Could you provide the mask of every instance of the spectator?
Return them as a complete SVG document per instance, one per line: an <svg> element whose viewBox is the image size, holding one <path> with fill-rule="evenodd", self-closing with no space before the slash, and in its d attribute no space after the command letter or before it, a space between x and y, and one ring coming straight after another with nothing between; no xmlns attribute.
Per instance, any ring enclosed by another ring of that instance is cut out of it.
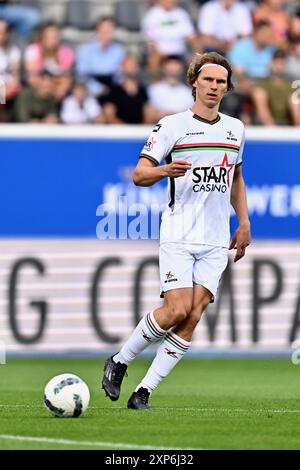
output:
<svg viewBox="0 0 300 470"><path fill-rule="evenodd" d="M20 75L21 52L18 47L10 43L10 29L8 23L0 19L0 78L1 82L0 89L0 122L8 122L12 120L13 103L15 98L21 90Z"/></svg>
<svg viewBox="0 0 300 470"><path fill-rule="evenodd" d="M72 50L68 45L62 44L60 34L60 29L55 23L49 22L42 27L40 35L40 39L36 42L28 46L25 51L25 66L28 74L35 74L39 73L43 70L47 70L50 74L59 75L64 72L69 72L71 69L74 62L74 54Z"/></svg>
<svg viewBox="0 0 300 470"><path fill-rule="evenodd" d="M292 80L299 80L300 78L300 36L299 39L294 41L291 45L290 53L287 58L286 71L288 77Z"/></svg>
<svg viewBox="0 0 300 470"><path fill-rule="evenodd" d="M234 89L225 95L222 100L220 108L221 112L241 120L245 125L249 125L253 124L253 114L254 110L252 98L252 83L248 76L242 75L237 75L235 78Z"/></svg>
<svg viewBox="0 0 300 470"><path fill-rule="evenodd" d="M17 122L24 123L45 123L49 124L57 122L57 103L54 96L54 84L53 77L50 76L48 72L42 71L36 79L34 85L35 86L25 88L17 98L15 104L15 118Z"/></svg>
<svg viewBox="0 0 300 470"><path fill-rule="evenodd" d="M292 95L293 91L290 80L286 78L286 53L282 50L277 50L275 53L271 63L271 73L269 77L258 82L253 91L253 98L259 123L265 125L300 125L300 110L299 103L292 100Z"/></svg>
<svg viewBox="0 0 300 470"><path fill-rule="evenodd" d="M86 78L89 90L96 96L104 95L112 85L113 79L119 68L126 54L123 46L117 42L113 40L115 29L115 24L114 20L108 17L104 17L96 24L96 39L82 45L78 51L76 65L76 70L77 78L81 80Z"/></svg>
<svg viewBox="0 0 300 470"><path fill-rule="evenodd" d="M106 123L115 124L121 124L125 123L129 124L152 123L154 122L154 117L153 112L148 103L148 98L146 90L139 80L139 73L140 71L138 63L135 57L129 54L123 61L121 67L121 71L120 84L113 86L110 92L103 100L103 114Z"/></svg>
<svg viewBox="0 0 300 470"><path fill-rule="evenodd" d="M254 18L254 22L256 23L262 20L266 20L271 23L272 33L272 39L273 43L279 46L283 47L286 43L287 39L287 35L289 23L289 18L288 14L284 10L284 0L265 0L258 5L255 9L253 13Z"/></svg>
<svg viewBox="0 0 300 470"><path fill-rule="evenodd" d="M66 124L77 124L98 123L102 123L103 119L101 113L101 108L98 102L95 97L89 96L85 84L78 82L73 85L71 95L64 99L61 110L60 117L62 122Z"/></svg>
<svg viewBox="0 0 300 470"><path fill-rule="evenodd" d="M155 71L159 70L161 60L166 56L173 55L177 55L185 60L188 50L187 45L196 51L198 46L194 28L189 14L182 8L176 6L177 0L159 0L157 5L155 5L149 9L142 22L141 27L142 32L147 43L147 52L148 66L150 70Z"/></svg>
<svg viewBox="0 0 300 470"><path fill-rule="evenodd" d="M17 35L22 38L26 38L30 36L33 32L40 24L40 12L35 8L25 5L15 4L16 2L12 0L0 0L0 17L6 21Z"/></svg>
<svg viewBox="0 0 300 470"><path fill-rule="evenodd" d="M183 82L184 68L182 61L176 56L165 57L162 66L162 73L163 77L162 80L149 86L148 91L150 104L154 108L156 113L155 118L155 122L159 120L163 117L170 114L184 111L193 106L194 102L192 95L192 90Z"/></svg>
<svg viewBox="0 0 300 470"><path fill-rule="evenodd" d="M235 74L245 74L252 78L263 78L268 76L270 65L274 51L274 47L272 41L272 32L270 23L266 21L261 21L256 24L253 35L252 37L239 40L229 52L229 59L232 64Z"/></svg>
<svg viewBox="0 0 300 470"><path fill-rule="evenodd" d="M201 35L202 44L205 51L209 51L216 50L223 54L227 52L232 47L236 40L251 35L252 31L252 21L249 9L246 4L242 3L238 0L210 0L200 8L198 20L198 29Z"/></svg>
<svg viewBox="0 0 300 470"><path fill-rule="evenodd" d="M6 100L10 100L16 96L20 91L21 87L20 80L20 75L21 53L20 48L10 43L10 29L8 23L5 21L0 19L0 76L1 80L5 83L6 93Z"/></svg>
<svg viewBox="0 0 300 470"><path fill-rule="evenodd" d="M300 9L298 10L296 10L295 14L292 16L291 16L289 24L288 35L289 42L294 42L300 39Z"/></svg>
<svg viewBox="0 0 300 470"><path fill-rule="evenodd" d="M49 22L42 27L40 35L40 39L36 42L28 46L25 51L25 68L29 84L33 84L34 81L37 74L44 70L55 77L55 92L57 99L61 100L66 96L71 84L71 72L75 57L73 50L68 45L61 43L60 30L56 23Z"/></svg>

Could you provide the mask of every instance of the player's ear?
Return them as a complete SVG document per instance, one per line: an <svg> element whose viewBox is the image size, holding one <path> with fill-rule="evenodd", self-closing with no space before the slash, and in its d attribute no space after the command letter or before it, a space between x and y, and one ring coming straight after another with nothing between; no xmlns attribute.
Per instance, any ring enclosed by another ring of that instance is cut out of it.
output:
<svg viewBox="0 0 300 470"><path fill-rule="evenodd" d="M197 75L193 82L192 86L195 88L196 87L196 83L199 75Z"/></svg>

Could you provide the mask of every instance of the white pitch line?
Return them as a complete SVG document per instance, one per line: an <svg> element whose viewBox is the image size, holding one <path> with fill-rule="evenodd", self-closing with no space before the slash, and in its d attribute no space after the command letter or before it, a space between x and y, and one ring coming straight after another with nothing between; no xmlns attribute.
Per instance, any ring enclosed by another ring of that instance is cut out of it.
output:
<svg viewBox="0 0 300 470"><path fill-rule="evenodd" d="M156 447L148 445L140 445L132 443L117 443L101 441L83 441L63 439L59 439L43 437L23 436L18 435L14 435L0 434L0 440L9 440L29 442L35 442L53 444L68 445L81 446L104 447L122 448L126 449L149 450L203 450L201 449L188 449L172 447Z"/></svg>
<svg viewBox="0 0 300 470"><path fill-rule="evenodd" d="M181 407L183 408L177 407L158 407L154 409L160 411L164 410L181 411L193 411L206 412L204 411L211 412L217 412L248 413L252 414L255 413L300 413L300 410L294 409L254 409L230 408L195 408Z"/></svg>
<svg viewBox="0 0 300 470"><path fill-rule="evenodd" d="M247 413L251 414L260 413L300 413L300 409L254 409L230 408L203 408L181 407L153 407L151 411L180 411L205 412L211 412L236 413L234 412L241 413ZM104 409L102 410L126 409L123 407L115 407L111 408L99 407L90 407L90 409Z"/></svg>
<svg viewBox="0 0 300 470"><path fill-rule="evenodd" d="M208 408L178 407L153 407L150 412L163 411L181 411L202 412L210 412L217 413L215 412L230 413L244 413L248 414L263 413L293 413L300 414L300 409L255 409L231 408ZM32 409L41 408L45 409L44 405L37 405L37 406L22 404L0 404L0 408L27 408ZM127 411L127 407L123 406L105 407L91 406L87 409L92 410L103 410L107 411L122 410Z"/></svg>

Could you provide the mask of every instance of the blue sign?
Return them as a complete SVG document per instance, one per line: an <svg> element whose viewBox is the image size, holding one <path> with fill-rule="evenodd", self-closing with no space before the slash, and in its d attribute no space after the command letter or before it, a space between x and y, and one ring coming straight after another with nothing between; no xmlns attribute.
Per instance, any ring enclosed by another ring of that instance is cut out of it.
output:
<svg viewBox="0 0 300 470"><path fill-rule="evenodd" d="M141 229L142 238L155 234L157 230L157 216L168 199L166 182L161 182L151 187L144 188L136 187L132 182L132 171L135 166L144 141L140 140L62 139L7 139L1 139L0 176L0 206L1 212L0 237L95 237L107 209L114 208L116 217L116 237L124 238L129 225L135 221L137 212L143 218L142 207L151 207L153 212L153 228L149 225ZM243 169L247 190L253 238L280 239L300 239L300 143L248 141L245 147ZM135 207L135 213L127 214L127 222L119 218L127 207Z"/></svg>
<svg viewBox="0 0 300 470"><path fill-rule="evenodd" d="M282 239L300 239L300 173L299 166L300 142L286 142L280 141L276 142L248 141L245 147L243 173L247 188L247 199L252 228L253 238Z"/></svg>

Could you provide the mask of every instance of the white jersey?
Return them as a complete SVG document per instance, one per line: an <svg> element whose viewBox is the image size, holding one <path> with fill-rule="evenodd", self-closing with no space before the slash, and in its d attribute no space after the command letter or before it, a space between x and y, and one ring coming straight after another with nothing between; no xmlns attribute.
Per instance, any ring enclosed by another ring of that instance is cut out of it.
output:
<svg viewBox="0 0 300 470"><path fill-rule="evenodd" d="M179 158L192 164L192 168L186 172L185 176L176 178L169 178L169 187L170 199L168 207L163 212L160 234L160 242L171 242L196 243L224 247L228 247L230 238L229 220L230 216L230 195L235 167L241 165L244 142L244 124L239 120L220 113L214 121L207 121L194 114L190 109L161 119L152 132L139 157L148 158L157 165L163 161L169 163Z"/></svg>
<svg viewBox="0 0 300 470"><path fill-rule="evenodd" d="M161 54L166 55L184 55L187 51L186 40L195 34L193 23L190 16L185 9L179 7L175 7L170 10L166 10L160 5L154 5L146 14L141 24L141 30L147 41L153 42Z"/></svg>

